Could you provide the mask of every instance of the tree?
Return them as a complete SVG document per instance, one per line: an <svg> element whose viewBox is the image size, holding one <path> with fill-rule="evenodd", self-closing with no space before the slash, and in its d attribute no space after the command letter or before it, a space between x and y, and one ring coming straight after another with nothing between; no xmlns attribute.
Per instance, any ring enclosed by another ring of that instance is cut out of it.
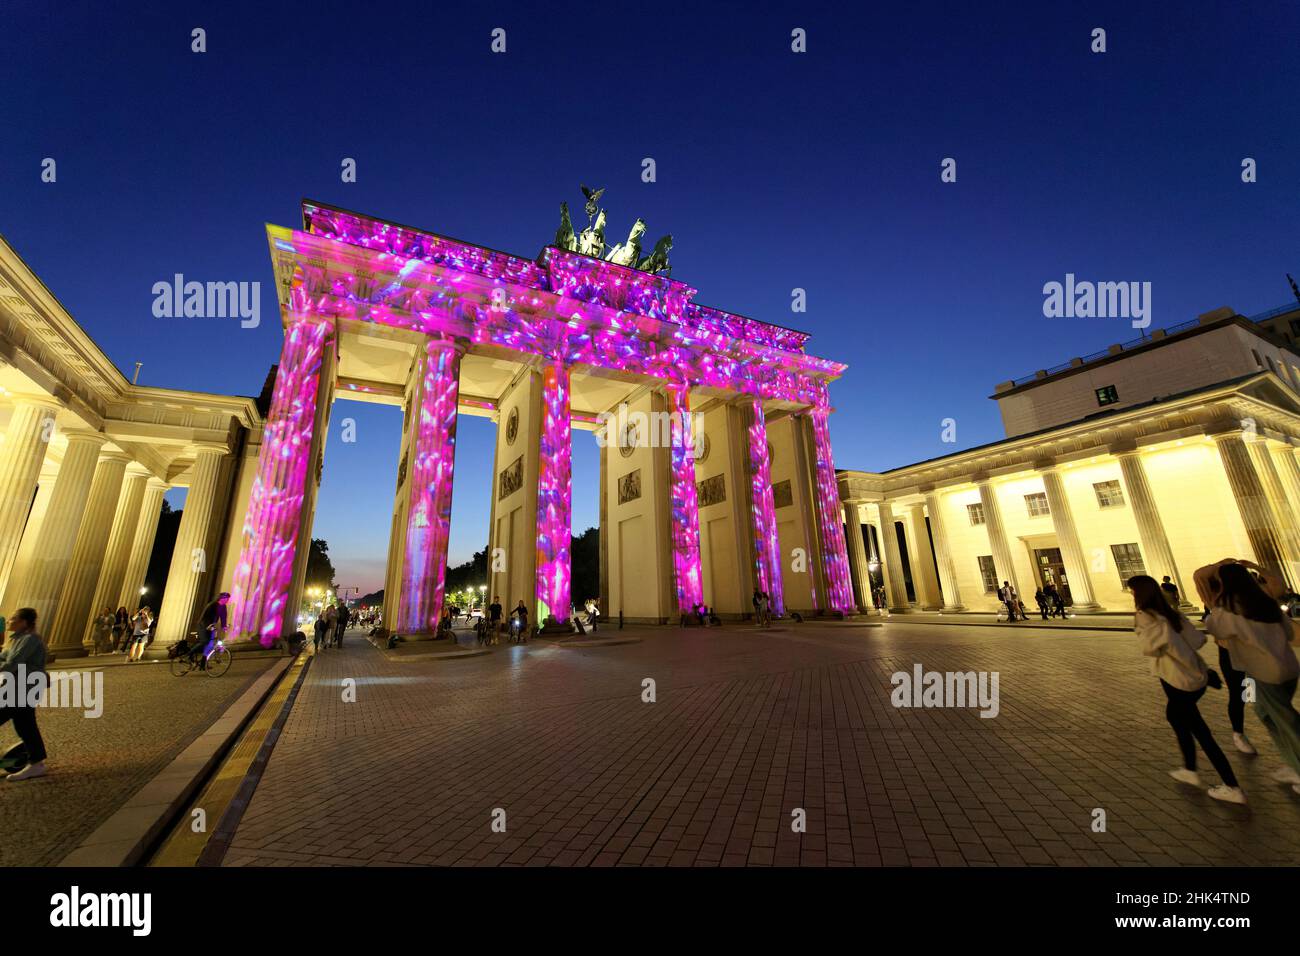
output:
<svg viewBox="0 0 1300 956"><path fill-rule="evenodd" d="M571 594L574 605L580 609L588 598L600 600L600 528L590 527L580 535L572 537L570 550L571 562ZM601 607L602 614L608 614L610 609Z"/></svg>
<svg viewBox="0 0 1300 956"><path fill-rule="evenodd" d="M312 538L307 562L306 579L306 588L318 587L324 590L335 590L335 569L328 555L328 543L323 539Z"/></svg>

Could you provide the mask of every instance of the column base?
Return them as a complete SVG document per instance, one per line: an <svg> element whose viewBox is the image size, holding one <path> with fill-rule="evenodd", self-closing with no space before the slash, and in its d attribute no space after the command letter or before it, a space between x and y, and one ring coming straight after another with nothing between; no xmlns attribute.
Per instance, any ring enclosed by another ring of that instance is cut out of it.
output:
<svg viewBox="0 0 1300 956"><path fill-rule="evenodd" d="M545 634L564 633L570 633L574 630L571 623L568 619L560 620L551 615L543 624L539 633Z"/></svg>
<svg viewBox="0 0 1300 956"><path fill-rule="evenodd" d="M915 609L910 605L906 605L902 606L893 606L888 609L891 614L899 614L912 613Z"/></svg>
<svg viewBox="0 0 1300 956"><path fill-rule="evenodd" d="M968 610L966 606L961 604L955 605L946 605L940 609L940 613L960 613Z"/></svg>
<svg viewBox="0 0 1300 956"><path fill-rule="evenodd" d="M54 647L49 648L48 655L51 660L81 658L89 656L88 651L85 646L78 645L76 646Z"/></svg>
<svg viewBox="0 0 1300 956"><path fill-rule="evenodd" d="M926 604L921 606L921 610L929 612L934 611L943 611L943 604Z"/></svg>
<svg viewBox="0 0 1300 956"><path fill-rule="evenodd" d="M1105 608L1094 602L1083 604L1075 604L1068 607L1066 611L1072 611L1076 613L1101 613L1105 611Z"/></svg>

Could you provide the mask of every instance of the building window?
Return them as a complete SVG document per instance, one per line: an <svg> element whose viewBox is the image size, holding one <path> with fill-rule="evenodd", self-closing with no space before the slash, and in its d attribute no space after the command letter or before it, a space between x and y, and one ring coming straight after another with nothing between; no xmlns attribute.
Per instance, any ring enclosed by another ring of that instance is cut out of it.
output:
<svg viewBox="0 0 1300 956"><path fill-rule="evenodd" d="M1046 494L1044 493L1029 494L1025 496L1025 500L1028 512L1031 517L1044 516L1051 514Z"/></svg>
<svg viewBox="0 0 1300 956"><path fill-rule="evenodd" d="M1127 588L1127 581L1133 576L1147 573L1146 572L1139 546L1135 543L1111 545L1111 550L1120 579L1122 587Z"/></svg>
<svg viewBox="0 0 1300 956"><path fill-rule="evenodd" d="M1099 406L1104 406L1118 402L1119 398L1115 385L1108 385L1095 390L1095 394Z"/></svg>
<svg viewBox="0 0 1300 956"><path fill-rule="evenodd" d="M1120 507L1125 504L1122 488L1119 481L1113 480L1093 484L1099 507L1103 508Z"/></svg>
<svg viewBox="0 0 1300 956"><path fill-rule="evenodd" d="M977 556L980 573L985 593L995 593L998 589L998 584L996 571L992 555Z"/></svg>
<svg viewBox="0 0 1300 956"><path fill-rule="evenodd" d="M972 526L985 524L985 517L982 503L967 504L969 519Z"/></svg>

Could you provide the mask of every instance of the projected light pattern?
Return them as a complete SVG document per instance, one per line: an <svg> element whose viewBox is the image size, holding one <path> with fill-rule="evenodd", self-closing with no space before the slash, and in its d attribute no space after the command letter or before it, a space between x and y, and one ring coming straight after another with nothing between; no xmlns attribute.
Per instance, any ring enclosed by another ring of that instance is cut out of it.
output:
<svg viewBox="0 0 1300 956"><path fill-rule="evenodd" d="M451 512L459 382L460 351L451 340L430 338L421 361L421 377L411 461L405 553L397 629L406 633L420 632L435 633L443 605Z"/></svg>
<svg viewBox="0 0 1300 956"><path fill-rule="evenodd" d="M751 482L751 500L755 563L755 575L758 588L768 594L773 612L777 614L784 614L783 583L780 563L781 559L774 504L764 410L761 400L754 400L752 422L748 429Z"/></svg>
<svg viewBox="0 0 1300 956"><path fill-rule="evenodd" d="M296 629L296 610L284 607L293 581L296 551L313 444L322 364L328 348L333 348L334 326L330 321L294 318L287 328L271 402L263 432L263 441L242 532L242 551L234 573L229 610L229 631L240 640L257 639L268 648L285 630Z"/></svg>
<svg viewBox="0 0 1300 956"><path fill-rule="evenodd" d="M703 434L690 434L693 421L690 410L689 388L685 383L670 383L666 388L671 433L670 448L670 500L672 532L674 588L679 613L689 613L695 605L703 603L698 504L696 486L694 444L703 441Z"/></svg>
<svg viewBox="0 0 1300 956"><path fill-rule="evenodd" d="M706 388L812 408L817 447L818 514L832 608L852 611L843 533L839 523L835 481L826 426L830 383L846 366L804 353L806 334L694 303L695 289L679 281L549 247L536 262L308 201L303 206L305 232L268 226L271 253L283 294L286 340L235 577L233 619L240 633L272 641L293 623L285 602L293 584L293 567L311 453L322 355L337 322L369 322L463 343L487 354L523 353L543 360L544 414L540 447L536 590L538 622L570 617L570 367L579 366L658 381L685 400L687 388ZM446 511L449 506L459 357L440 345L425 384L428 418L422 410L412 518L429 524L408 529L408 568L399 592L411 612L405 623L430 627L440 611L445 583ZM694 604L702 593L693 461L679 444L673 457L674 567L678 606ZM769 482L753 505L757 521L769 519L771 491ZM767 570L767 591L779 603L779 565ZM763 525L770 542L775 528Z"/></svg>
<svg viewBox="0 0 1300 956"><path fill-rule="evenodd" d="M848 565L846 543L841 517L841 508L829 437L828 421L829 409L823 405L810 410L807 414L811 422L814 440L817 505L816 510L821 536L822 559L830 609L850 616L856 611Z"/></svg>
<svg viewBox="0 0 1300 956"><path fill-rule="evenodd" d="M536 580L537 624L545 624L551 614L560 623L570 618L571 573L570 560L571 528L571 439L569 370L561 359L555 358L546 365L542 374L542 413L539 464L536 534Z"/></svg>

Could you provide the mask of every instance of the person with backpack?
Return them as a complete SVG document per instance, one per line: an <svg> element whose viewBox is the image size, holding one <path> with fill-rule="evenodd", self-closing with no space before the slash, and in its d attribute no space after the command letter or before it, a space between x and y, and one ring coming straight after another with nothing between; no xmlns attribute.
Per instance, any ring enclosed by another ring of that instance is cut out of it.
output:
<svg viewBox="0 0 1300 956"><path fill-rule="evenodd" d="M1196 765L1196 742L1200 745L1222 780L1222 784L1209 788L1208 795L1215 800L1244 805L1247 800L1227 759L1196 706L1208 685L1222 686L1215 675L1214 679L1197 651L1205 642L1205 637L1183 614L1169 604L1155 579L1147 575L1137 575L1126 581L1135 603L1135 630L1142 653L1151 658L1151 673L1159 679L1167 700L1166 718L1173 729L1183 756L1183 766L1168 772L1179 783L1200 786Z"/></svg>
<svg viewBox="0 0 1300 956"><path fill-rule="evenodd" d="M335 647L340 648L342 647L344 636L350 620L351 614L345 602L338 607L336 626L334 634L334 641Z"/></svg>
<svg viewBox="0 0 1300 956"><path fill-rule="evenodd" d="M44 776L47 772L45 762L47 755L37 721L36 699L29 699L27 682L32 676L45 673L47 653L44 641L36 631L37 613L35 609L28 607L19 609L7 620L11 635L0 652L0 678L17 684L16 704L0 707L0 726L12 720L26 751L26 765L7 775L5 780L13 782ZM20 667L25 680L19 683Z"/></svg>
<svg viewBox="0 0 1300 956"><path fill-rule="evenodd" d="M1205 628L1227 652L1233 668L1251 677L1255 686L1255 712L1271 736L1285 765L1271 775L1278 782L1288 784L1300 795L1300 715L1292 704L1300 674L1300 663L1290 645L1297 639L1293 626L1274 596L1285 588L1282 580L1250 561L1229 559L1197 570L1194 577L1201 598L1211 608Z"/></svg>

